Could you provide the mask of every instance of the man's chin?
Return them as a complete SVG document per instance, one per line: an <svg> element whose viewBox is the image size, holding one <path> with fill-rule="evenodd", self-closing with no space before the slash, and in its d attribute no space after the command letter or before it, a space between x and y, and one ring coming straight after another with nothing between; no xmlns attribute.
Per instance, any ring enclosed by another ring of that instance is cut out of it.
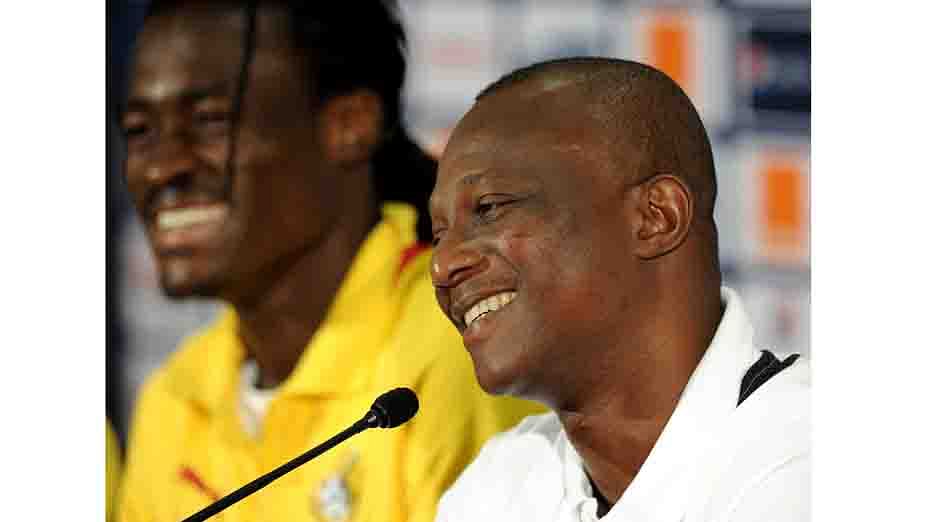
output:
<svg viewBox="0 0 937 522"><path fill-rule="evenodd" d="M186 284L172 283L162 279L161 284L162 290L165 296L171 299L202 298L217 298L220 293L220 289L218 285L209 283L191 284L193 283Z"/></svg>
<svg viewBox="0 0 937 522"><path fill-rule="evenodd" d="M160 285L164 294L170 299L183 299L193 297L207 297L212 298L217 297L220 289L218 267L201 262L186 256L167 256L159 259L158 265Z"/></svg>
<svg viewBox="0 0 937 522"><path fill-rule="evenodd" d="M479 364L473 359L476 379L480 387L488 394L498 396L509 396L520 397L522 393L521 387L509 372L503 370L499 371Z"/></svg>

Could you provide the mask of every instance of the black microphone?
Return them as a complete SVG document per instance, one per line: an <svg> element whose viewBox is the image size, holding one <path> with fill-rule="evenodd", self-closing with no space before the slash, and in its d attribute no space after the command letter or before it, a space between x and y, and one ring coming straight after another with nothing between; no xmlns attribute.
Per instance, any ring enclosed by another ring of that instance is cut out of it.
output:
<svg viewBox="0 0 937 522"><path fill-rule="evenodd" d="M407 388L397 388L383 394L376 399L369 410L363 417L348 428L319 445L245 485L183 520L182 522L202 522L269 484L280 477L332 448L352 436L370 428L394 428L410 420L416 413L419 407L419 402L415 393Z"/></svg>

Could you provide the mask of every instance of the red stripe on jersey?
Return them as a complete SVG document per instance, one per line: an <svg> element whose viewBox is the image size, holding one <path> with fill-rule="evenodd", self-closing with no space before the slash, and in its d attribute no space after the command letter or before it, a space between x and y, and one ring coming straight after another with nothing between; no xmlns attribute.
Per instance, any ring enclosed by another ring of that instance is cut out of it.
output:
<svg viewBox="0 0 937 522"><path fill-rule="evenodd" d="M428 244L417 242L404 249L401 254L400 261L397 272L397 278L402 273L407 264L420 254L430 248Z"/></svg>
<svg viewBox="0 0 937 522"><path fill-rule="evenodd" d="M191 467L183 466L179 471L180 478L194 486L197 489L208 496L214 501L220 500L220 495L207 485L197 474Z"/></svg>

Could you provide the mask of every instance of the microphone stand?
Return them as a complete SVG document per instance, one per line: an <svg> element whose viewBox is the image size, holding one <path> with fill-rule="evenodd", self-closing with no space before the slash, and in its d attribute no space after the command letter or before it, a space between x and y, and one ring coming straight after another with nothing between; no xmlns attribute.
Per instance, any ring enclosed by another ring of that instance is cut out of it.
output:
<svg viewBox="0 0 937 522"><path fill-rule="evenodd" d="M186 518L181 522L202 522L262 488L289 472L318 456L356 434L370 428L394 428L406 422L414 416L419 408L419 401L414 392L407 388L397 388L383 394L376 399L369 410L362 418L346 429L317 446L239 488L194 514Z"/></svg>
<svg viewBox="0 0 937 522"><path fill-rule="evenodd" d="M181 522L202 522L262 488L289 472L330 449L354 435L374 426L375 418L374 413L370 413L352 425L319 445L283 464L270 472L255 479L185 519Z"/></svg>

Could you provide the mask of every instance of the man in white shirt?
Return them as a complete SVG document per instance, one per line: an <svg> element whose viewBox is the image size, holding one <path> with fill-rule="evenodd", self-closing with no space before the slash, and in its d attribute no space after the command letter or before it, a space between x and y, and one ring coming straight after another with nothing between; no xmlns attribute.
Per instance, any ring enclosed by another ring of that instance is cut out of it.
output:
<svg viewBox="0 0 937 522"><path fill-rule="evenodd" d="M485 89L456 128L442 158L431 205L435 248L432 272L439 305L461 332L484 390L538 400L553 410L491 440L441 501L437 521L480 520L592 521L805 520L809 519L809 372L805 360L794 355L783 360L752 346L752 328L736 292L721 286L716 226L713 219L716 185L711 149L703 124L685 93L663 73L639 63L600 58L573 58L537 64L512 73Z"/></svg>

